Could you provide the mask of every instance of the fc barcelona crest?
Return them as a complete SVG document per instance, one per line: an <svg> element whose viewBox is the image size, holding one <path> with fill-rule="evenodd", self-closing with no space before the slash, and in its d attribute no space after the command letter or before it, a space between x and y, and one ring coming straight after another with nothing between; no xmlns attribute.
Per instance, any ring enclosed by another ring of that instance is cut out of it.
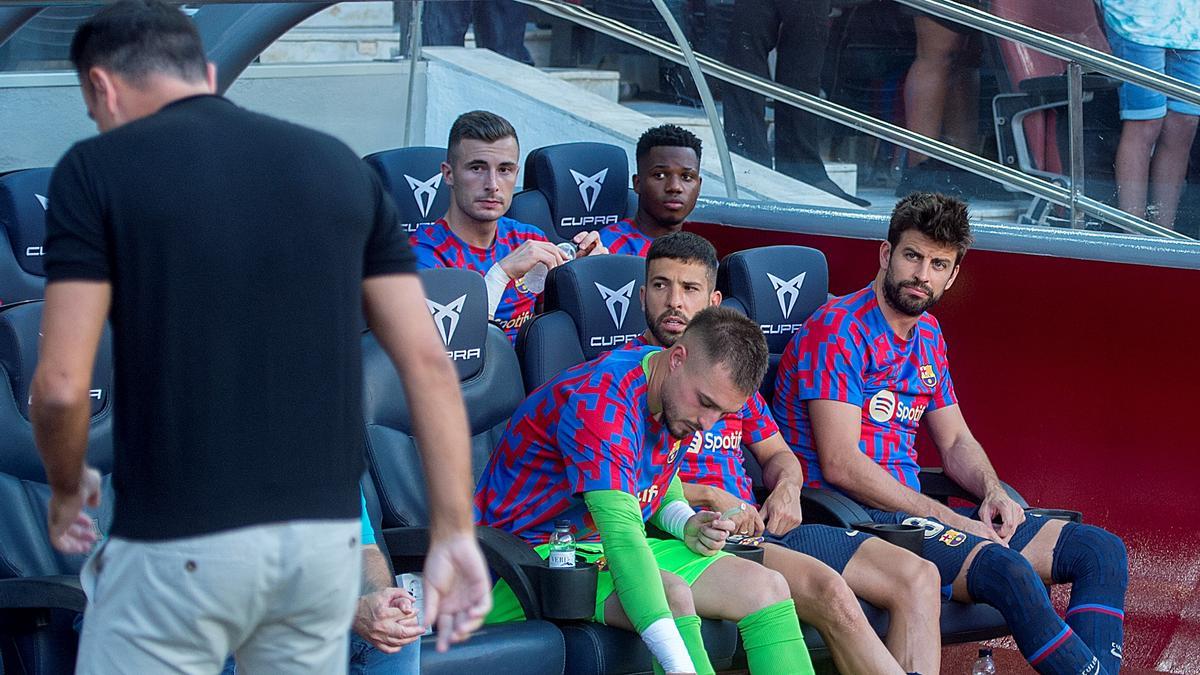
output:
<svg viewBox="0 0 1200 675"><path fill-rule="evenodd" d="M926 364L919 367L919 374L920 378L924 384L930 387L936 386L938 381L936 374L932 365Z"/></svg>

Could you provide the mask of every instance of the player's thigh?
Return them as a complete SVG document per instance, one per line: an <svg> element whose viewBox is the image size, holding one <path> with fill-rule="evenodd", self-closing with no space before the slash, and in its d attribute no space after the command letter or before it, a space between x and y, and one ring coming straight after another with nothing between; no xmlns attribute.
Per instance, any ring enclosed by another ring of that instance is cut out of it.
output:
<svg viewBox="0 0 1200 675"><path fill-rule="evenodd" d="M989 540L955 529L937 519L914 516L905 513L867 509L868 513L875 522L911 525L923 528L922 557L934 564L937 569L942 586L947 587L957 583L965 574L974 550L981 544Z"/></svg>
<svg viewBox="0 0 1200 675"><path fill-rule="evenodd" d="M842 575L850 589L858 596L879 607L893 607L899 602L929 594L933 601L939 601L940 579L935 566L913 552L872 536L863 542L843 570Z"/></svg>
<svg viewBox="0 0 1200 675"><path fill-rule="evenodd" d="M699 616L737 621L766 607L791 597L788 585L782 574L756 562L731 555L727 555L712 562L692 584L692 594Z"/></svg>
<svg viewBox="0 0 1200 675"><path fill-rule="evenodd" d="M768 542L815 559L840 575L863 544L874 537L857 530L812 524L803 524L780 536L767 537ZM775 556L787 563L788 559L782 556Z"/></svg>

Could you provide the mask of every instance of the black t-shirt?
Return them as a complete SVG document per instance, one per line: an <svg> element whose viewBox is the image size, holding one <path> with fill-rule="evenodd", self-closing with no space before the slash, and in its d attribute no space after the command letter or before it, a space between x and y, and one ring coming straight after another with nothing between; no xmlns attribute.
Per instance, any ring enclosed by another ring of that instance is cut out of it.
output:
<svg viewBox="0 0 1200 675"><path fill-rule="evenodd" d="M113 288L115 507L112 535L143 540L178 538L285 520L356 518L361 510L357 482L363 470L364 427L361 404L361 286L364 276L414 272L413 257L393 205L373 171L342 143L324 134L244 110L217 96L196 96L174 102L153 115L74 145L56 166L50 186L45 265L48 280L109 280Z"/></svg>

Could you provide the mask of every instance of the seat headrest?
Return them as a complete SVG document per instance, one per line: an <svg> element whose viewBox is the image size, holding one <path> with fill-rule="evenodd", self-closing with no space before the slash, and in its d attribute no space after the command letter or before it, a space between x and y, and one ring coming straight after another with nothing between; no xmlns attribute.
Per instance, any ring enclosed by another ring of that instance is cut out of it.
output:
<svg viewBox="0 0 1200 675"><path fill-rule="evenodd" d="M31 383L38 363L38 347L43 307L43 301L31 301L7 306L0 311L0 368L21 415L28 419ZM106 324L98 350L93 370L92 384L89 392L91 401L91 413L94 418L104 411L110 400L113 378L111 352L111 334Z"/></svg>
<svg viewBox="0 0 1200 675"><path fill-rule="evenodd" d="M604 255L577 259L552 270L548 280L545 298L545 311L563 310L572 318L579 332L580 343L585 359L591 359L606 351L619 347L643 333L646 328L644 313L640 306L639 289L645 284L645 259L637 256L621 255Z"/></svg>
<svg viewBox="0 0 1200 675"><path fill-rule="evenodd" d="M488 319L487 308L488 304L486 287L482 275L472 270L457 268L422 269L420 273L426 296L426 302L439 334L446 345L448 354L458 370L460 381L465 380L477 374L484 365Z"/></svg>
<svg viewBox="0 0 1200 675"><path fill-rule="evenodd" d="M549 206L552 225L560 237L568 240L581 231L595 230L617 222L627 214L629 185L628 157L621 147L588 141L547 146L533 150L527 156L524 169L524 188L537 190L544 194Z"/></svg>
<svg viewBox="0 0 1200 675"><path fill-rule="evenodd" d="M29 274L43 276L43 243L45 236L45 213L48 203L47 196L52 168L37 168L8 173L0 177L0 229L12 247L12 253L21 269ZM5 294L6 289L0 289L0 301L12 301Z"/></svg>
<svg viewBox="0 0 1200 675"><path fill-rule="evenodd" d="M420 146L381 151L368 155L364 159L378 174L395 202L401 217L402 226L410 235L421 226L435 221L447 212L450 201L450 187L442 181L441 164L447 157L447 148Z"/></svg>
<svg viewBox="0 0 1200 675"><path fill-rule="evenodd" d="M771 354L782 353L793 334L798 331L804 320L826 301L828 289L828 270L825 256L819 251L808 247L781 245L744 250L729 255L721 261L718 273L717 287L732 306L742 310L762 328Z"/></svg>

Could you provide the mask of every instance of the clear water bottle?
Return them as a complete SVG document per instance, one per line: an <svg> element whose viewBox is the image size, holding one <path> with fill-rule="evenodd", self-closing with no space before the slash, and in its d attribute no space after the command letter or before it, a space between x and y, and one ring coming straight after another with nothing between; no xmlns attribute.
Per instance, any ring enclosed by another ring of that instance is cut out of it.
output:
<svg viewBox="0 0 1200 675"><path fill-rule="evenodd" d="M575 568L575 560L576 543L571 531L571 522L566 520L557 520L555 524L555 531L550 540L550 552L548 561L550 568Z"/></svg>
<svg viewBox="0 0 1200 675"><path fill-rule="evenodd" d="M996 671L996 666L992 654L991 648L980 648L978 654L978 658L974 663L971 671L972 675L995 675Z"/></svg>
<svg viewBox="0 0 1200 675"><path fill-rule="evenodd" d="M536 294L540 294L544 291L546 278L547 278L549 269L545 264L539 262L532 267L522 279L522 283L529 292ZM563 253L567 261L574 260L576 256L576 248L574 244L570 242L564 242L555 244Z"/></svg>

